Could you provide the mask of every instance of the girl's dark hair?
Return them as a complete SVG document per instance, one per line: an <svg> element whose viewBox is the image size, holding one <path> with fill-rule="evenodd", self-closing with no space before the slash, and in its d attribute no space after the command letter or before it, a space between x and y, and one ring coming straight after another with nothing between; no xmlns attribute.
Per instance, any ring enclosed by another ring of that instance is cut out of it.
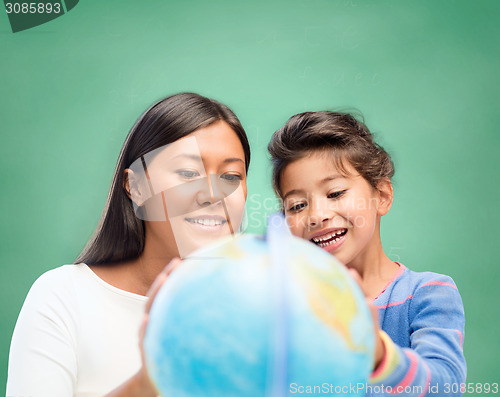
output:
<svg viewBox="0 0 500 397"><path fill-rule="evenodd" d="M319 150L332 155L332 159L340 171L348 175L345 160L354 167L357 172L368 181L373 188L377 189L379 182L386 178L391 178L394 174L394 166L388 153L379 145L375 142L372 135L367 127L352 115L347 113L324 111L302 113L292 116L285 125L274 133L268 146L273 165L273 188L278 196L283 197L280 187L282 173L287 165L315 151Z"/></svg>
<svg viewBox="0 0 500 397"><path fill-rule="evenodd" d="M102 264L116 262L136 258L143 252L145 241L145 233L144 222L135 215L132 201L125 190L125 170L136 160L155 149L174 142L201 128L206 127L218 121L225 121L236 133L243 147L245 158L245 167L247 173L250 161L250 148L246 134L240 122L234 113L226 106L214 100L192 93L180 93L161 100L153 105L141 115L129 133L119 156L112 183L102 216L94 234L74 263Z"/></svg>

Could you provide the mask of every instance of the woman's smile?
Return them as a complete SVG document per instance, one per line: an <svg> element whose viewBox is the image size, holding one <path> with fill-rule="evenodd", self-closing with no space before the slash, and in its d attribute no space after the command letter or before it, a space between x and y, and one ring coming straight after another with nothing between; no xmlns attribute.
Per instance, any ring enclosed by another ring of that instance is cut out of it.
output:
<svg viewBox="0 0 500 397"><path fill-rule="evenodd" d="M227 223L227 218L222 216L216 215L199 215L197 216L186 217L185 220L190 227L192 227L193 231L200 231L204 233L209 232L215 233L221 231Z"/></svg>

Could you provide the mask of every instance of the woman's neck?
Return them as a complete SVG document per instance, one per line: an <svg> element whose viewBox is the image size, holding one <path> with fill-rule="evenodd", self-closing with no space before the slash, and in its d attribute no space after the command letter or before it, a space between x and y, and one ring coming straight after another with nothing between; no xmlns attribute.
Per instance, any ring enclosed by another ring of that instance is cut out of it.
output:
<svg viewBox="0 0 500 397"><path fill-rule="evenodd" d="M130 274L129 275L134 281L134 283L143 293L145 295L158 275L165 267L176 255L169 253L165 247L150 243L147 238L144 250L140 256L129 263L128 266Z"/></svg>
<svg viewBox="0 0 500 397"><path fill-rule="evenodd" d="M99 277L109 284L126 291L145 296L157 276L174 257L176 255L170 255L163 253L146 243L145 249L139 257L121 262L105 265L89 266Z"/></svg>

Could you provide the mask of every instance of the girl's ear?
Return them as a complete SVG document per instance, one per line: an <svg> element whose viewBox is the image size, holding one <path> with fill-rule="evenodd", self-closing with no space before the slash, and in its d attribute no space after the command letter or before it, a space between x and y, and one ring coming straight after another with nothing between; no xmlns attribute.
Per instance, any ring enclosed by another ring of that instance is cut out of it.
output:
<svg viewBox="0 0 500 397"><path fill-rule="evenodd" d="M392 205L393 199L393 190L391 182L388 178L383 180L376 186L379 193L380 202L379 200L378 212L380 216L386 215L390 209Z"/></svg>
<svg viewBox="0 0 500 397"><path fill-rule="evenodd" d="M136 206L140 207L144 203L146 199L142 192L141 185L139 179L135 173L130 169L124 169L124 176L123 187L128 197L133 201Z"/></svg>

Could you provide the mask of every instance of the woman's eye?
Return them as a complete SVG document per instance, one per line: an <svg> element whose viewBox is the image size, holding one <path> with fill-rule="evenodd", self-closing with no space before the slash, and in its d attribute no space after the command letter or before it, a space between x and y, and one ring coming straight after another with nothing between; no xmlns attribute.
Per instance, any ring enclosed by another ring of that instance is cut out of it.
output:
<svg viewBox="0 0 500 397"><path fill-rule="evenodd" d="M289 209L288 211L291 212L298 212L303 209L306 205L306 203L297 203L299 204L292 205Z"/></svg>
<svg viewBox="0 0 500 397"><path fill-rule="evenodd" d="M238 182L242 180L242 177L238 175L234 174L222 174L220 177L225 180L229 182Z"/></svg>
<svg viewBox="0 0 500 397"><path fill-rule="evenodd" d="M338 191L332 192L327 195L327 198L332 199L336 199L342 196L346 191L347 190L341 190L343 191Z"/></svg>
<svg viewBox="0 0 500 397"><path fill-rule="evenodd" d="M198 171L181 169L182 170L177 170L176 173L182 177L188 179L196 178L197 177L201 175L197 172Z"/></svg>

